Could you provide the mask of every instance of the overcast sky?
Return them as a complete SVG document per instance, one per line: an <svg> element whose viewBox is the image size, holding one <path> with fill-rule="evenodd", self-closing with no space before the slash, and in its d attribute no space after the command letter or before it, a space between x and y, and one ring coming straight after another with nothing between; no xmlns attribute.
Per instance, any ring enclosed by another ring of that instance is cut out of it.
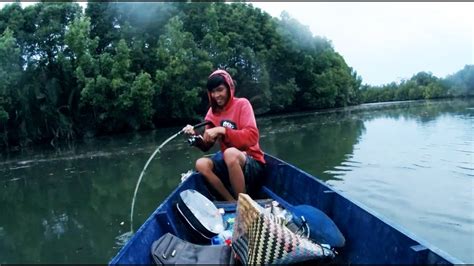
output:
<svg viewBox="0 0 474 266"><path fill-rule="evenodd" d="M461 69L467 64L474 64L474 3L312 3L282 3L254 2L253 5L264 10L273 16L279 17L282 11L286 10L290 15L301 23L308 26L314 35L323 36L332 41L335 50L344 57L348 65L354 68L362 78L364 83L379 85L408 78L421 71L431 72L438 77L444 77Z"/></svg>
<svg viewBox="0 0 474 266"><path fill-rule="evenodd" d="M461 69L467 64L474 64L474 14L474 3L411 3L407 2L397 3L342 3L302 2L294 3L275 2L254 2L253 5L260 8L273 16L279 17L282 11L286 10L291 16L310 28L314 35L324 36L332 42L335 50L344 57L349 66L353 67L363 79L363 83L374 85L380 85L409 78L420 71L432 72L436 77L444 77ZM0 3L1 7L6 3Z"/></svg>

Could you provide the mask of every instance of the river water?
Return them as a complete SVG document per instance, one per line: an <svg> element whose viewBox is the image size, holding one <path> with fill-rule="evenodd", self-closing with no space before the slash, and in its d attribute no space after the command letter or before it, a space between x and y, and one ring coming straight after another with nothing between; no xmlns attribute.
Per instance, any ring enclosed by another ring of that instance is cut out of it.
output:
<svg viewBox="0 0 474 266"><path fill-rule="evenodd" d="M474 99L372 104L337 110L268 117L257 119L261 135L260 143L263 150L292 164L318 177L348 197L400 225L412 233L465 262L474 264ZM0 159L0 263L106 263L121 247L115 238L130 230L130 206L136 181L147 159L160 143L181 128L170 128L141 133L91 139L63 145L57 148L41 147L3 155ZM179 184L181 175L194 167L194 163L203 153L187 145L183 136L164 147L150 164L145 174L136 199L134 222L135 230L173 189Z"/></svg>

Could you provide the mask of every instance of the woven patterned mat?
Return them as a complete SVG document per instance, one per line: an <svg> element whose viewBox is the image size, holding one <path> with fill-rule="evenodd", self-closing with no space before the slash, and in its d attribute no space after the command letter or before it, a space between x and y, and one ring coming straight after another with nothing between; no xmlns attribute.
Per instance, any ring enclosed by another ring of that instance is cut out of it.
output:
<svg viewBox="0 0 474 266"><path fill-rule="evenodd" d="M331 249L322 246L292 232L275 217L259 205L246 194L239 194L236 219L234 224L233 241L232 246L234 251L238 256L243 264L282 264L293 263L322 258L333 258L334 254Z"/></svg>

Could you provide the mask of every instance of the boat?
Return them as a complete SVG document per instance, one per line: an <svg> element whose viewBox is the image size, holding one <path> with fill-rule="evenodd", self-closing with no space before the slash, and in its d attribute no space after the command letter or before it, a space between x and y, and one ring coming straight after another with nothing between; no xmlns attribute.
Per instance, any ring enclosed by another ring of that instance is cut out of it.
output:
<svg viewBox="0 0 474 266"><path fill-rule="evenodd" d="M344 247L338 249L337 263L346 264L462 264L463 262L415 235L399 225L359 203L352 200L331 188L315 177L273 156L265 154L267 164L265 176L260 193L262 199L274 199L283 206L305 204L318 208L331 218L345 237L346 242ZM178 216L175 207L180 192L189 189L193 189L210 198L212 198L201 175L197 172L193 172L165 199L136 232L109 263L110 265L123 264L153 264L150 250L152 243L163 235L169 232L185 240L189 240L185 226ZM223 202L215 202L218 208L224 208L226 212L235 210L235 205Z"/></svg>

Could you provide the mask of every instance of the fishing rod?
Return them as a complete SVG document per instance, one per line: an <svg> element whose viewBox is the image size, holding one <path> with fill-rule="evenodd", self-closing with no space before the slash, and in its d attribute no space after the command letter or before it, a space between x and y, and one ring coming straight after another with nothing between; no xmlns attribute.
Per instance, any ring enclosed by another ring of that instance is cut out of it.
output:
<svg viewBox="0 0 474 266"><path fill-rule="evenodd" d="M149 164L156 154L157 153L159 152L161 148L173 139L179 135L183 134L184 133L184 129L183 129L178 132L170 137L166 140L155 150L146 163L141 173L136 185L133 198L132 201L131 209L130 222L130 233L133 233L133 213L136 195L143 176ZM193 129L197 129L204 126L213 123L210 121L205 120L205 121L199 123L193 126Z"/></svg>
<svg viewBox="0 0 474 266"><path fill-rule="evenodd" d="M193 129L196 129L201 127L212 123L211 121L206 120L204 121L199 123L193 126ZM178 135L184 133L184 129L181 130L181 131L177 133Z"/></svg>

